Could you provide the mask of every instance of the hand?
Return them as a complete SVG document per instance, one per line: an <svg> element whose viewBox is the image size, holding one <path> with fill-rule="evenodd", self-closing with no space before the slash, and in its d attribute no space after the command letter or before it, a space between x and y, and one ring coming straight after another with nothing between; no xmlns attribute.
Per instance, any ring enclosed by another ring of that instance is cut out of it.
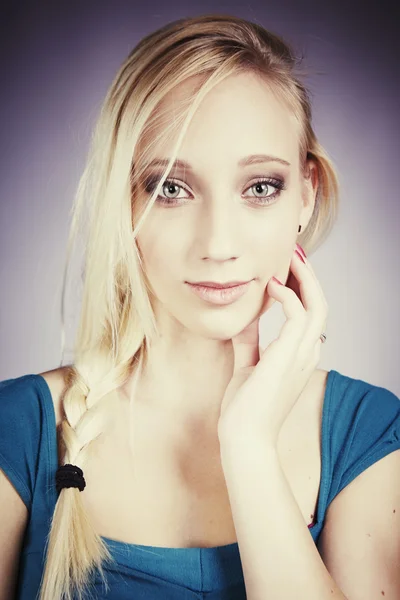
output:
<svg viewBox="0 0 400 600"><path fill-rule="evenodd" d="M265 306L265 301L258 317L236 336L232 340L234 352L234 372L223 397L218 425L218 433L220 440L245 435L249 440L257 436L276 448L280 430L319 362L322 342L320 336L325 329L328 312L328 306L320 285L308 259L304 263L294 250L290 266L290 270L287 285L281 285L271 278L266 287L269 296L281 303L287 319L277 339L270 343L260 356L259 343L259 321Z"/></svg>

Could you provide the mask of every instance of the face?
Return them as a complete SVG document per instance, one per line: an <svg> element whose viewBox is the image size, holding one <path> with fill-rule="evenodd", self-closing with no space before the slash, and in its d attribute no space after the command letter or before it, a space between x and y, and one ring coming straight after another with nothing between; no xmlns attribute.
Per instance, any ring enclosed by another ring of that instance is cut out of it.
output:
<svg viewBox="0 0 400 600"><path fill-rule="evenodd" d="M252 73L231 76L216 86L205 98L193 118L177 156L191 167L174 167L159 194L138 235L137 242L154 296L152 302L159 326L180 334L185 332L217 340L230 339L256 318L266 297L265 287L273 275L286 282L289 272L289 266L301 222L303 231L312 214L314 198L306 194L299 164L299 126L289 109L273 95L266 83ZM186 282L207 281L225 282L234 280L251 281L245 294L235 301L224 305L212 304L197 296ZM154 166L145 173L141 198L148 199L165 167ZM173 118L174 107L191 89L188 83L181 86L163 102ZM168 143L154 147L154 158L169 159L175 140L173 135ZM260 154L268 155L280 159L247 164L239 164L247 156ZM267 309L274 303L271 297L267 303Z"/></svg>

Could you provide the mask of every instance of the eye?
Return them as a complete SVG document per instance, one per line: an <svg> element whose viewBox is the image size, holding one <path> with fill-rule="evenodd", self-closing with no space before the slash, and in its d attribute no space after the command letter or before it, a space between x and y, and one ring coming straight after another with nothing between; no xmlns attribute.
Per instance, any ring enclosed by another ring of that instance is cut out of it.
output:
<svg viewBox="0 0 400 600"><path fill-rule="evenodd" d="M282 190L286 189L284 181L280 179L270 178L258 178L248 189L256 188L256 195L252 196L258 201L255 203L262 204L268 204L276 197L280 194ZM268 195L264 192L272 187L276 190L273 193Z"/></svg>
<svg viewBox="0 0 400 600"><path fill-rule="evenodd" d="M166 189L168 194L176 194L176 191L174 191L174 187L175 188L185 189L172 178L168 178L170 179L165 179L161 189L163 193ZM158 184L160 180L160 176L154 176L148 178L145 183L145 190L148 194L152 193ZM164 197L159 195L157 198L157 201L163 204L176 204L175 200L183 199L175 196L169 197Z"/></svg>
<svg viewBox="0 0 400 600"><path fill-rule="evenodd" d="M254 196L249 196L254 199L255 204L262 205L266 205L272 202L272 200L280 194L282 190L286 189L285 183L282 179L270 178L264 178L260 177L250 186L245 191L255 188L256 192ZM180 200L186 199L187 198L178 197L177 194L179 189L184 190L185 188L173 178L169 178L164 181L162 188L162 192L168 194L172 194L172 196L166 196L158 195L157 200L160 204L171 205L178 205ZM151 194L157 186L160 180L160 176L149 176L145 182L145 191L149 194ZM271 194L268 195L264 192L270 188L274 188L275 191Z"/></svg>

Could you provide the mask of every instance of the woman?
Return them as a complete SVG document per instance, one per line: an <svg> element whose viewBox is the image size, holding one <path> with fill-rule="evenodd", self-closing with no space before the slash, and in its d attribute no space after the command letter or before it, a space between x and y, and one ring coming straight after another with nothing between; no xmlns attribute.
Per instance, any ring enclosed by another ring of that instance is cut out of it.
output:
<svg viewBox="0 0 400 600"><path fill-rule="evenodd" d="M231 16L209 15L176 21L145 37L125 60L109 90L95 131L91 153L77 193L71 239L75 236L87 205L89 226L85 258L83 303L72 365L3 381L0 390L0 508L7 524L1 536L1 597L48 600L79 598L218 599L358 598L399 597L400 401L391 391L332 371L317 369L327 321L328 305L308 257L331 231L337 212L338 184L333 164L313 133L309 96L296 74L297 63L289 47L277 36L250 22ZM259 318L279 301L287 319L278 337L263 352L259 345Z"/></svg>

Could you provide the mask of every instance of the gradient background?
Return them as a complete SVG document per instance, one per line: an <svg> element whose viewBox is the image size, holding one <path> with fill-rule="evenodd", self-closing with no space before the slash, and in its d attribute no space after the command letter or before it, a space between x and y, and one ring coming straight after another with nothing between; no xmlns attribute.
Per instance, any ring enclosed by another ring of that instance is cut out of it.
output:
<svg viewBox="0 0 400 600"><path fill-rule="evenodd" d="M306 82L312 94L315 131L337 166L341 188L340 216L330 237L310 259L326 295L330 309L320 366L388 388L400 396L399 330L400 254L399 155L399 50L394 3L330 2L293 1L209 2L106 2L59 0L55 2L20 2L2 6L0 20L1 66L0 261L0 380L59 367L61 359L61 289L72 200L85 160L91 128L108 87L123 59L143 36L166 23L185 16L221 12L248 18L283 36L295 49L305 52L305 64L311 73ZM73 360L70 352L81 300L71 272L66 299L66 349L63 365ZM261 322L260 341L263 347L278 334L285 319L280 305L274 305Z"/></svg>

